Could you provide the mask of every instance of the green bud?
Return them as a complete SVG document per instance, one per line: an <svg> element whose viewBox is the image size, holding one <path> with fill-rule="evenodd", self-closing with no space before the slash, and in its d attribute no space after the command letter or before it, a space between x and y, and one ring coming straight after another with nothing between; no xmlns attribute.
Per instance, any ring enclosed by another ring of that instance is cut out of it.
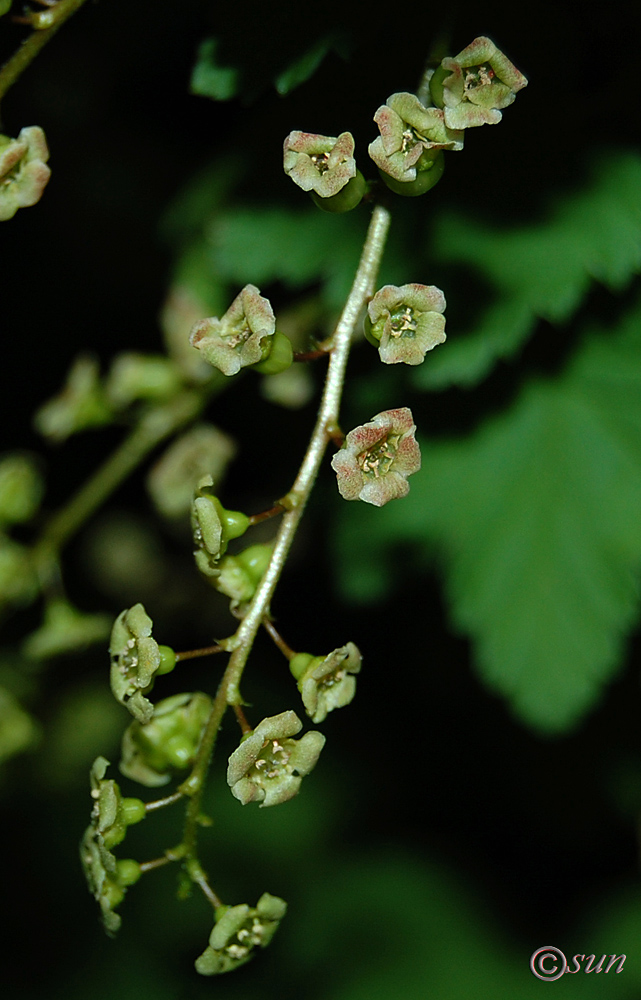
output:
<svg viewBox="0 0 641 1000"><path fill-rule="evenodd" d="M269 342L269 351L264 360L253 366L256 371L264 375L272 375L279 374L287 370L291 365L293 361L293 348L291 342L287 336L277 330Z"/></svg>
<svg viewBox="0 0 641 1000"><path fill-rule="evenodd" d="M139 863L132 859L122 859L117 861L116 868L116 877L121 886L128 886L136 883L140 878L142 873L141 868Z"/></svg>
<svg viewBox="0 0 641 1000"><path fill-rule="evenodd" d="M155 707L152 718L145 725L134 720L123 735L120 770L124 775L149 787L156 787L167 783L174 771L187 769L193 762L204 727L210 715L212 702L210 697L202 693L183 693L160 701Z"/></svg>
<svg viewBox="0 0 641 1000"><path fill-rule="evenodd" d="M313 657L312 654L304 653L297 653L289 662L289 667L292 674L297 681L299 679L313 661L318 661L322 662L323 657Z"/></svg>
<svg viewBox="0 0 641 1000"><path fill-rule="evenodd" d="M145 803L141 800L137 798L128 797L121 800L121 815L125 826L133 825L144 819L146 815Z"/></svg>
<svg viewBox="0 0 641 1000"><path fill-rule="evenodd" d="M177 660L175 651L170 647L166 645L159 645L160 660L160 664L156 673L160 676L171 672L174 670Z"/></svg>
<svg viewBox="0 0 641 1000"><path fill-rule="evenodd" d="M330 213L344 213L352 210L358 206L367 190L367 184L361 172L357 169L356 173L338 193L330 197L321 197L314 191L310 192L312 199L319 209Z"/></svg>

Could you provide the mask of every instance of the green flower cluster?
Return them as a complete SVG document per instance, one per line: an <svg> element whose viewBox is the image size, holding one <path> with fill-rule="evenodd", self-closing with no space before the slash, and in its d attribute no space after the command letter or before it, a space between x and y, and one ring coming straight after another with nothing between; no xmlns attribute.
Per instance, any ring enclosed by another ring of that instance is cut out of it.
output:
<svg viewBox="0 0 641 1000"><path fill-rule="evenodd" d="M208 946L195 962L195 968L201 975L214 975L231 971L248 962L252 958L255 947L264 948L269 944L287 910L287 904L280 898L264 892L254 908L242 903L231 907L221 906L216 914L216 922L210 936Z"/></svg>
<svg viewBox="0 0 641 1000"><path fill-rule="evenodd" d="M135 798L122 798L117 782L104 778L109 762L103 757L97 757L91 769L91 794L93 801L91 823L85 832L80 847L81 861L89 889L99 903L105 928L109 933L113 933L120 927L121 919L114 911L124 897L127 887L137 881L141 873L138 863L129 859L117 860L111 850L124 840L128 826L144 820L146 814L144 802Z"/></svg>

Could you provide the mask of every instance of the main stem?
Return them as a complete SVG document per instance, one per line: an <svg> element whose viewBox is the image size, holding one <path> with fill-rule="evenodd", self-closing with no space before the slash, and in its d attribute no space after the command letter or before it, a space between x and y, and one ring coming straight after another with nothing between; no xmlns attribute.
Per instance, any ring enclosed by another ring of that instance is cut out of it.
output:
<svg viewBox="0 0 641 1000"><path fill-rule="evenodd" d="M181 789L192 796L186 819L184 843L187 856L195 854L196 831L204 782L220 725L228 704L241 704L239 686L241 677L259 627L267 612L303 512L317 476L324 453L337 427L348 357L356 324L363 308L375 289L375 284L390 224L390 213L382 206L376 206L373 212L359 264L351 289L334 333L324 390L315 426L306 453L293 486L287 498L292 507L282 518L270 563L232 641L234 648L217 693L212 711L200 744L194 770Z"/></svg>
<svg viewBox="0 0 641 1000"><path fill-rule="evenodd" d="M0 70L0 99L16 81L41 50L60 28L64 22L82 6L85 0L58 0L58 3L48 11L53 20L49 27L35 30L27 38Z"/></svg>

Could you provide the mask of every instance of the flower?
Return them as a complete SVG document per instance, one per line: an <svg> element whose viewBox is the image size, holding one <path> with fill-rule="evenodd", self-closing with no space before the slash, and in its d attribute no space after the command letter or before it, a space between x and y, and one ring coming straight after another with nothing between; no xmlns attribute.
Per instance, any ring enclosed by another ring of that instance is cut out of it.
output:
<svg viewBox="0 0 641 1000"><path fill-rule="evenodd" d="M16 140L0 134L0 222L13 217L19 208L32 206L38 202L50 177L51 170L46 164L49 154L44 132L39 126L24 127Z"/></svg>
<svg viewBox="0 0 641 1000"><path fill-rule="evenodd" d="M307 713L315 724L323 722L329 712L349 704L355 695L356 683L354 675L360 672L362 659L360 652L354 643L349 642L344 646L334 650L326 656L314 657L306 653L296 654L290 662L290 670L297 680L299 689Z"/></svg>
<svg viewBox="0 0 641 1000"><path fill-rule="evenodd" d="M227 780L235 797L244 805L256 800L263 807L279 804L292 798L298 793L303 776L308 774L316 764L326 739L320 732L310 731L297 741L290 738L302 729L302 724L295 712L288 710L276 716L265 718L241 743L229 758Z"/></svg>
<svg viewBox="0 0 641 1000"><path fill-rule="evenodd" d="M445 124L443 111L438 108L425 108L414 94L402 92L390 96L385 105L379 107L374 117L381 134L368 148L370 156L382 172L401 182L414 182L417 178L417 173L432 169L439 150L461 150L463 146L462 133L450 130Z"/></svg>
<svg viewBox="0 0 641 1000"><path fill-rule="evenodd" d="M199 481L191 509L191 522L194 541L196 548L194 554L199 569L207 576L215 577L220 574L218 563L226 551L230 540L242 536L250 525L249 519L244 513L226 510L214 494L212 477L206 476Z"/></svg>
<svg viewBox="0 0 641 1000"><path fill-rule="evenodd" d="M122 774L148 787L157 787L167 783L174 771L187 769L193 763L203 731L211 712L212 698L201 692L178 694L162 700L155 706L152 718L144 724L136 720L132 722L123 735L120 769Z"/></svg>
<svg viewBox="0 0 641 1000"><path fill-rule="evenodd" d="M138 603L120 614L114 623L111 634L109 650L111 662L110 681L112 692L117 700L128 708L132 715L141 722L148 722L153 714L153 705L144 695L151 690L156 675L170 672L175 665L176 657L170 647L159 645L151 634L153 624L142 604Z"/></svg>
<svg viewBox="0 0 641 1000"><path fill-rule="evenodd" d="M354 155L354 139L350 132L343 132L338 138L298 131L292 131L285 140L283 149L284 155L284 172L305 192L313 191L321 198L333 197L340 192L357 173Z"/></svg>
<svg viewBox="0 0 641 1000"><path fill-rule="evenodd" d="M366 321L366 331L368 338L377 342L381 360L388 365L401 362L416 366L424 361L425 353L446 340L444 314L445 297L438 287L419 284L407 284L402 286L386 285L375 294L369 303Z"/></svg>
<svg viewBox="0 0 641 1000"><path fill-rule="evenodd" d="M454 129L462 129L501 122L501 110L513 102L517 92L527 85L527 80L488 37L479 36L455 57L445 57L430 80L430 91L435 104L444 109L444 120L447 127Z"/></svg>
<svg viewBox="0 0 641 1000"><path fill-rule="evenodd" d="M410 489L406 478L419 470L421 465L420 450L414 436L416 428L409 407L382 411L369 422L349 432L341 449L333 456L331 464L337 474L338 488L343 498L349 500L361 499L376 506L382 506L392 499L405 497Z"/></svg>
<svg viewBox="0 0 641 1000"><path fill-rule="evenodd" d="M103 922L108 933L113 933L120 927L121 919L114 911L124 897L127 886L137 881L141 873L140 866L133 860L117 860L111 851L126 836L126 827L144 819L146 814L144 803L136 798L122 798L119 787L115 781L104 778L109 762L100 755L93 763L90 774L92 799L94 800L90 825L86 830L80 846L81 861L89 889L101 906Z"/></svg>
<svg viewBox="0 0 641 1000"><path fill-rule="evenodd" d="M216 922L210 935L208 948L196 959L195 967L198 972L204 975L213 975L231 971L250 960L255 947L265 948L270 942L287 910L287 903L278 897L263 893L254 909L245 904L241 904L231 907L220 907L216 914Z"/></svg>
<svg viewBox="0 0 641 1000"><path fill-rule="evenodd" d="M270 354L270 341L275 332L275 318L270 302L260 295L259 288L248 283L241 291L222 318L210 317L195 324L190 335L190 343L200 351L207 362L227 376L237 374L241 368L261 362Z"/></svg>

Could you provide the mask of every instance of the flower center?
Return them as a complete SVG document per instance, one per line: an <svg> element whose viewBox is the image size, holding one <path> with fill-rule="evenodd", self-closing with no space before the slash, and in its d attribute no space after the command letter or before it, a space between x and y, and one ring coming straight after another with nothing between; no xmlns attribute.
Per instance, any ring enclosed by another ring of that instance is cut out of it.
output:
<svg viewBox="0 0 641 1000"><path fill-rule="evenodd" d="M372 475L377 478L388 473L394 461L396 450L395 445L387 435L379 442L365 451L358 456L358 463L363 473L367 475Z"/></svg>
<svg viewBox="0 0 641 1000"><path fill-rule="evenodd" d="M256 946L261 944L265 928L257 918L252 918L251 925L249 920L241 927L235 936L235 940L226 946L225 951L232 959L242 959Z"/></svg>
<svg viewBox="0 0 641 1000"><path fill-rule="evenodd" d="M233 349L245 343L250 337L252 332L246 319L244 319L231 328L229 333L225 333L225 339L229 347Z"/></svg>
<svg viewBox="0 0 641 1000"><path fill-rule="evenodd" d="M266 742L261 752L261 756L256 762L252 770L257 773L256 777L272 779L278 778L291 773L293 769L289 766L290 753L287 750L277 739Z"/></svg>
<svg viewBox="0 0 641 1000"><path fill-rule="evenodd" d="M492 84L495 74L494 70L487 64L482 64L478 66L469 68L465 73L464 88L466 93L477 90Z"/></svg>
<svg viewBox="0 0 641 1000"><path fill-rule="evenodd" d="M412 307L406 306L391 314L391 330L390 332L392 337L413 337L416 330L416 321Z"/></svg>
<svg viewBox="0 0 641 1000"><path fill-rule="evenodd" d="M330 155L328 151L324 153L314 154L309 157L320 174L322 175L330 169L329 164Z"/></svg>

